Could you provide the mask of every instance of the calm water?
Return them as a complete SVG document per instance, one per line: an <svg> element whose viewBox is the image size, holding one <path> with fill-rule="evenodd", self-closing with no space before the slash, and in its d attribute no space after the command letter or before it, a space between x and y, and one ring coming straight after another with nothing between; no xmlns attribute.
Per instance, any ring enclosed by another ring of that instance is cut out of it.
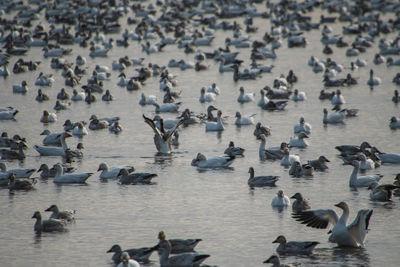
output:
<svg viewBox="0 0 400 267"><path fill-rule="evenodd" d="M120 244L123 249L156 245L159 230L164 230L168 238L203 238L195 251L212 255L204 263L220 266L263 266L262 262L275 252L276 244L270 243L281 233L289 240L315 240L321 243L310 257L286 257L281 260L286 263L299 262L306 266L397 266L400 259L398 252L400 233L398 205L398 196L388 203L376 203L369 200L369 192L365 189L354 191L347 186L352 167L343 165L334 147L341 144L359 144L365 140L386 152L400 153L399 132L390 130L388 126L390 117L399 114L399 107L390 101L395 87L391 80L399 68L372 64L373 55L378 51L377 44L359 57L367 60L369 66L351 73L359 80L359 85L341 89L348 107L360 109L358 117L347 119L345 124L323 126L322 121L322 109L331 107L331 103L317 99L322 88L321 75L313 73L307 62L312 54L323 60L320 29L305 33L308 43L305 48L287 49L286 39L277 51L278 59L258 62L275 65L273 71L254 81L233 82L232 73L219 74L217 61L206 60L210 70L202 72L190 70L169 69L179 78L177 89L182 90L182 110L189 108L196 113L205 112L207 105L199 103L200 88L216 82L222 91L214 103L228 118L223 133L206 133L204 124L193 125L180 130L180 145L171 156L158 157L153 142L153 131L143 122L142 115L154 116L154 107L138 105L141 93L156 95L160 103L164 94L159 89L157 76L149 79L141 91L131 92L117 86L119 72L113 71L109 81L104 82L104 89L110 89L116 100L109 103L99 101L89 105L84 102L71 103L68 110L57 113L58 120L55 124L44 125L39 122L43 109L53 110L57 93L65 84L60 72L50 69L50 58L44 58L41 48L32 48L23 59L41 61L40 70L11 76L0 80L0 107L13 106L20 110L15 121L0 121L1 131L7 131L11 136L18 133L28 140L27 158L22 162L14 161L7 162L8 167L38 168L43 163L50 165L61 161L60 157L40 157L32 147L43 140L39 134L46 128L58 133L66 119L87 121L92 113L101 116L120 116L123 132L116 136L107 130L91 131L83 139L67 138L68 145L74 148L79 141L84 143L84 158L74 163L78 172L95 172L85 185L56 185L51 181L39 181L34 191L11 194L7 189L0 190L0 261L2 266L112 266L111 255L104 253L114 244ZM350 205L350 222L360 208L374 209L364 249L341 249L328 242L327 230L310 229L291 219L291 207L280 212L271 208L270 202L280 188L289 196L299 191L309 199L313 208L332 208L339 212L333 205L344 200ZM271 127L272 135L267 138L267 146L277 145L293 136L293 127L302 115L313 127L308 149L292 149L304 162L324 155L331 160L328 172L316 172L312 178L292 178L278 161L260 161L258 157L259 142L253 135L254 125L239 128L234 125L234 115L237 110L246 115L255 114L255 120ZM284 112L269 112L261 110L254 102L241 105L236 101L239 87L244 85L246 92L255 92L258 101L259 90L281 74L286 74L292 68L300 80L294 87L307 93L307 101L297 103L290 101ZM139 43L131 41L128 48L113 47L107 58L90 59L88 50L74 44L72 54L64 58L73 63L77 55L86 56L89 74L97 64L111 66L112 61L126 55L132 58L146 57L145 64L152 62L165 66L171 58L194 61L193 54L186 55L174 45L165 46L165 53L145 55ZM45 233L38 237L33 232L34 221L31 217L34 211L41 210L43 217L49 216L43 210L55 203L62 209L73 209L77 211L75 223L68 226L69 231L61 234ZM101 161L111 165L134 165L137 171L156 172L155 185L120 186L116 181L101 182L96 171ZM189 164L199 151L208 156L221 155L231 140L246 150L244 158L237 158L230 169L201 171ZM253 166L256 174L279 175L280 179L274 188L250 189L247 184L249 166ZM56 81L51 88L42 87L51 96L51 101L39 103L34 100L38 88L33 83L40 72L53 73ZM368 173L384 173L383 183L390 183L400 170L398 165L386 165ZM259 29L250 40L259 40L270 27L270 21L255 17L254 22ZM211 47L203 47L203 51L211 51L223 45L225 38L233 34L229 31L218 31ZM345 66L355 59L345 57L345 48L334 48L333 59ZM366 84L371 66L383 83L371 90ZM19 84L25 79L30 89L26 95L13 94L12 85ZM249 53L248 49L238 49L240 58L248 64ZM153 253L149 266L159 266L157 253ZM341 34L342 24L331 25L335 34ZM324 11L317 8L312 15L315 22ZM133 67L126 69L127 76L136 75ZM10 63L11 69L18 57L12 57ZM345 36L343 40L351 42L353 36ZM112 34L113 40L121 38L120 34ZM175 114L162 115L166 118L174 118ZM89 76L81 78L84 85ZM259 10L263 10L266 5L258 5ZM68 86L67 91L72 94L72 89ZM394 33L387 38L396 38ZM237 18L241 24L244 18ZM348 68L340 77L348 73Z"/></svg>

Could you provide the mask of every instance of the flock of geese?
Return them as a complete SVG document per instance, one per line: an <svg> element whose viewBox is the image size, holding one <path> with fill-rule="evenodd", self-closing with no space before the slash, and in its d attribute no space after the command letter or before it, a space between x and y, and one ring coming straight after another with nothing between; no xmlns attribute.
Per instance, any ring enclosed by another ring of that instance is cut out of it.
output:
<svg viewBox="0 0 400 267"><path fill-rule="evenodd" d="M212 61L217 62L220 75L231 75L235 82L259 79L263 73L271 73L275 66L259 63L269 59L278 60L276 52L286 40L288 48L307 46L306 31L317 30L322 31L323 53L330 57L325 61L312 56L307 64L316 75L323 75L319 99L331 101L332 108L323 108L321 116L321 124L341 124L349 117L357 116L360 110L348 108L341 88L361 83L371 87L378 87L382 82L370 68L368 80L363 81L353 77L351 72L368 64L359 57L372 46L378 46L380 52L373 56L372 63L389 67L400 66L400 59L393 58L400 53L399 35L393 41L382 36L400 31L400 18L386 18L400 11L400 4L393 1L306 1L299 3L295 1L221 1L217 0L199 1L110 1L100 0L78 1L29 1L1 1L0 6L1 17L0 38L3 48L0 53L0 76L11 80L21 73L41 71L33 85L24 80L12 86L13 95L26 94L34 86L38 87L35 100L39 102L54 101L53 111L46 109L38 120L45 126L58 123L58 114L71 107L69 101L93 103L99 100L110 103L114 102L113 90L105 88L103 83L113 78L112 72L120 72L114 85L130 91L143 90L138 104L154 106L154 116L142 115L143 121L152 129L155 149L159 155L171 154L179 144L179 136L189 125L202 123L206 132L223 132L227 124L223 111L213 105L223 91L216 83L200 88L199 102L208 107L204 112L195 112L187 108L179 112L184 103L178 100L186 92L175 90L178 84L174 69L202 72L207 71ZM69 147L66 140L74 136L82 139L93 131L108 129L110 133L119 134L123 130L119 117L99 117L92 115L88 122L66 120L59 132L50 132L47 128L41 133L43 142L32 146L40 157L60 157L60 162L51 167L44 163L38 168L22 168L8 169L7 164L24 160L30 141L18 134L10 137L4 127L0 140L0 184L11 192L34 189L37 179L51 179L55 183L85 183L95 172L82 173L74 167L74 161L84 157L83 142L78 143L76 148ZM299 192L288 198L280 188L270 205L279 208L292 206L292 218L309 227L321 229L331 227L329 241L345 247L363 247L373 210L360 209L353 222L349 225L349 208L347 202L339 201L335 206L343 211L340 216L332 209L312 209L307 199ZM255 114L246 115L236 111L234 124L238 127L255 127L254 135L259 143L259 160L279 161L292 177L307 177L318 171L325 171L330 161L323 155L302 165L299 155L293 154L291 148L307 148L310 144L306 141L312 134L312 127L302 116L293 128L294 137L276 147L266 147L266 140L272 133L270 128L255 120ZM367 142L358 145L344 145L336 147L344 164L354 166L349 178L350 188L368 188L372 201L390 201L393 195L400 195L400 175L390 184L381 184L382 175L368 175L364 173L386 164L400 164L400 154L382 152ZM117 266L137 266L141 263L148 263L152 251L158 251L160 266L198 266L211 255L194 252L195 247L202 239L166 239L165 232L159 232L157 246L123 250L117 243L106 252L113 253L112 260ZM308 100L307 93L293 87L299 80L292 69L260 90L260 98L240 85L236 102L242 105L256 104L262 110L279 112L285 109L290 101L299 102ZM147 62L145 57L131 59L127 56L116 59L107 56L118 47L127 47L133 42L140 42L143 55L162 53L166 46L176 46L187 54L193 54L195 62L171 59L165 67L154 62ZM103 161L97 168L100 179L117 180L123 185L152 184L155 173L136 172L134 166L110 166ZM75 211L60 211L55 204L44 211L53 213L45 221L40 211L35 211L32 218L36 219L33 230L38 234L45 232L63 232L74 221ZM245 155L247 149L236 146L232 140L222 155L206 155L199 151L190 165L200 168L226 168ZM263 262L277 266L290 266L281 264L279 254L310 254L319 243L315 241L289 241L281 234L272 242L279 244L274 255ZM254 167L249 167L248 187L275 186L279 179L276 175L256 175ZM57 94L55 101L45 88L51 88L58 76L42 72L41 66L49 63L52 69L59 70L65 85ZM99 58L109 58L109 66L91 65L84 56L77 55L73 63L69 61L74 52L68 45L73 45L89 49L92 62ZM159 78L159 86L164 95L162 105L155 95L145 95L146 79ZM24 113L23 107L0 107L0 121L16 120ZM348 67L333 60L332 46L345 49L346 56L355 58ZM42 47L43 62L26 61L25 55L34 47ZM232 38L227 38L222 46L215 41L218 31L232 31ZM309 14L322 9L332 13L331 17L322 16L316 23ZM269 30L258 28L252 22L256 20L268 20L271 26ZM400 118L393 115L389 121L389 128L393 130L400 128ZM329 25L338 21L344 24L342 34L334 33ZM396 105L400 100L398 90L394 90L394 95L389 97ZM251 50L249 58L240 58L240 49ZM181 113L174 119L163 119L164 114ZM126 72L135 66L135 76L127 78ZM254 33L264 31L262 39L254 40ZM392 80L396 85L400 85L400 72ZM126 27L121 26L122 18L127 19ZM110 34L119 35L118 39L109 38ZM380 16L380 12L390 12L388 16ZM30 178L39 171L39 178ZM45 17L46 21L40 21L39 16ZM7 67L14 61L11 71Z"/></svg>

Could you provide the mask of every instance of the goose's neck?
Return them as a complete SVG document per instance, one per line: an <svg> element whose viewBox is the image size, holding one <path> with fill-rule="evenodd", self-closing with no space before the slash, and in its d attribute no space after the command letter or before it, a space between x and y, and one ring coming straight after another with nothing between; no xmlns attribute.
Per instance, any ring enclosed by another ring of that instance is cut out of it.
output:
<svg viewBox="0 0 400 267"><path fill-rule="evenodd" d="M69 148L68 147L66 143L64 135L61 139L60 137L61 144L64 151L65 151Z"/></svg>
<svg viewBox="0 0 400 267"><path fill-rule="evenodd" d="M249 170L250 175L250 179L254 178L254 170L252 169Z"/></svg>
<svg viewBox="0 0 400 267"><path fill-rule="evenodd" d="M169 254L169 250L167 249L162 249L161 253L160 251L159 253L160 265L163 266L167 266L168 264Z"/></svg>
<svg viewBox="0 0 400 267"><path fill-rule="evenodd" d="M359 166L354 166L353 170L350 177L350 186L352 185L356 182L357 178L358 170L359 170Z"/></svg>
<svg viewBox="0 0 400 267"><path fill-rule="evenodd" d="M343 212L339 220L339 224L340 223L344 225L346 225L349 215L349 211L348 207L343 207Z"/></svg>
<svg viewBox="0 0 400 267"><path fill-rule="evenodd" d="M265 144L266 144L265 140L261 140L260 146L259 149L259 155L261 160L265 160L266 159L265 152Z"/></svg>

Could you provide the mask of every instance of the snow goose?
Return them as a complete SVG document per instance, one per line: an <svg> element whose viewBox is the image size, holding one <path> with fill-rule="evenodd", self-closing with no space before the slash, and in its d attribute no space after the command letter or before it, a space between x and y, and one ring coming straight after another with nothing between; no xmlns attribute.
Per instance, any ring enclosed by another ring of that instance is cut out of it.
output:
<svg viewBox="0 0 400 267"><path fill-rule="evenodd" d="M55 177L56 172L54 168L50 169L47 164L43 163L39 168L37 171L37 172L41 172L40 177L40 178L45 179L51 178Z"/></svg>
<svg viewBox="0 0 400 267"><path fill-rule="evenodd" d="M379 158L380 159L382 164L387 163L396 164L400 164L400 154L391 153L387 153L381 152L376 148L374 146L371 150L371 152L377 153Z"/></svg>
<svg viewBox="0 0 400 267"><path fill-rule="evenodd" d="M151 184L152 182L151 183L152 178L157 177L158 175L154 173L129 173L127 169L122 168L119 173L118 178L119 176L119 182L124 185L131 184Z"/></svg>
<svg viewBox="0 0 400 267"><path fill-rule="evenodd" d="M286 146L283 150L283 156L280 162L280 165L283 166L288 167L292 165L294 161L295 163L296 161L300 163L300 157L296 155L291 154L290 155L289 150Z"/></svg>
<svg viewBox="0 0 400 267"><path fill-rule="evenodd" d="M350 176L349 185L350 187L359 188L363 187L367 187L373 184L378 184L378 183L382 178L384 176L379 174L367 176L361 176L357 177L358 172L360 167L360 163L355 160L350 164L354 167L352 172Z"/></svg>
<svg viewBox="0 0 400 267"><path fill-rule="evenodd" d="M196 157L192 160L191 164L192 166L196 166L200 168L212 168L227 167L232 164L235 157L227 156L215 156L207 159L207 157L201 153L198 153Z"/></svg>
<svg viewBox="0 0 400 267"><path fill-rule="evenodd" d="M291 198L291 199L295 199L295 200L292 205L292 210L295 211L301 211L306 210L311 208L309 201L303 197L301 193L297 192L299 193L295 193Z"/></svg>
<svg viewBox="0 0 400 267"><path fill-rule="evenodd" d="M72 131L72 134L73 136L82 137L89 134L88 133L88 132L85 126L83 126L83 124L84 123L78 122Z"/></svg>
<svg viewBox="0 0 400 267"><path fill-rule="evenodd" d="M333 227L329 233L331 233L328 241L336 243L340 246L355 247L362 247L368 230L369 223L373 210L367 209L359 210L357 215L352 224L346 226L349 215L349 206L344 202L341 202L335 205L344 211L340 218L334 210L330 209L323 209L294 212L292 216L295 220L307 225L309 227L324 229L331 223Z"/></svg>
<svg viewBox="0 0 400 267"><path fill-rule="evenodd" d="M163 154L167 154L171 153L172 143L172 138L174 133L178 128L180 125L184 123L185 119L183 118L171 129L167 131L158 129L153 120L144 116L144 113L143 115L144 120L153 130L155 135L154 136L154 142L158 152Z"/></svg>
<svg viewBox="0 0 400 267"><path fill-rule="evenodd" d="M65 139L69 137L72 137L72 135L66 132L64 132L59 136L62 147L52 146L46 146L34 145L35 150L38 151L41 156L65 156L66 154L65 152L68 148L67 143L66 145Z"/></svg>
<svg viewBox="0 0 400 267"><path fill-rule="evenodd" d="M27 92L29 89L27 85L27 83L24 79L21 83L21 85L13 85L12 90L13 88L13 93L18 93L23 94L27 93Z"/></svg>
<svg viewBox="0 0 400 267"><path fill-rule="evenodd" d="M172 248L171 244L168 240L162 239L160 239L160 243L156 246L158 249L160 265L164 267L181 266L199 266L203 261L209 257L211 256L207 254L189 253L182 253L174 256L170 256L170 253Z"/></svg>
<svg viewBox="0 0 400 267"><path fill-rule="evenodd" d="M390 120L390 121L389 125L390 129L396 129L400 128L400 119L394 116L392 116Z"/></svg>
<svg viewBox="0 0 400 267"><path fill-rule="evenodd" d="M215 101L216 97L216 94L215 93L207 92L206 91L205 87L202 87L201 90L201 94L199 98L200 103L210 102Z"/></svg>
<svg viewBox="0 0 400 267"><path fill-rule="evenodd" d="M86 58L80 55L77 56L75 61L76 65L81 66L85 65L86 63Z"/></svg>
<svg viewBox="0 0 400 267"><path fill-rule="evenodd" d="M290 147L294 147L305 148L308 146L308 142L303 138L309 138L307 134L305 132L301 132L297 134L297 137L294 137L290 139L289 143Z"/></svg>
<svg viewBox="0 0 400 267"><path fill-rule="evenodd" d="M308 254L312 253L312 251L319 243L320 242L312 241L301 241L303 242L297 241L291 241L287 242L286 238L282 235L280 235L271 243L279 243L279 245L276 249L276 252L280 254Z"/></svg>
<svg viewBox="0 0 400 267"><path fill-rule="evenodd" d="M48 212L52 212L52 213L49 218L50 219L57 219L64 220L68 222L70 222L74 221L75 217L74 219L75 210L71 210L59 211L59 209L57 205L53 204L48 208L44 211Z"/></svg>
<svg viewBox="0 0 400 267"><path fill-rule="evenodd" d="M262 141L261 142L259 148L259 156L260 160L272 159L273 160L278 159L282 159L284 155L283 149L287 147L287 145L286 143L282 143L279 147L271 147L267 149L265 149L265 135L263 134L261 134L256 138Z"/></svg>
<svg viewBox="0 0 400 267"><path fill-rule="evenodd" d="M294 267L299 265L297 264L281 264L279 256L274 254L274 255L271 256L266 260L262 263L268 263L273 264L272 267Z"/></svg>
<svg viewBox="0 0 400 267"><path fill-rule="evenodd" d="M373 169L375 169L375 162L371 159L367 158L365 154L361 152L358 156L358 157L360 161L360 170L363 171Z"/></svg>
<svg viewBox="0 0 400 267"><path fill-rule="evenodd" d="M290 205L290 200L285 194L284 196L283 190L279 190L277 193L277 196L276 196L272 199L271 204L274 207L279 207L277 208L286 207Z"/></svg>
<svg viewBox="0 0 400 267"><path fill-rule="evenodd" d="M299 121L299 124L296 124L294 127L294 134L297 135L301 133L302 132L306 133L307 135L311 134L311 130L312 128L310 124L306 122L305 121L304 117L301 117Z"/></svg>
<svg viewBox="0 0 400 267"><path fill-rule="evenodd" d="M245 103L254 101L254 93L246 93L244 92L244 88L242 87L241 86L239 90L240 92L240 93L237 99L238 102L241 103Z"/></svg>
<svg viewBox="0 0 400 267"><path fill-rule="evenodd" d="M289 175L293 175L295 177L312 176L313 174L313 167L307 164L303 164L301 165L299 161L293 161L291 164L289 171Z"/></svg>
<svg viewBox="0 0 400 267"><path fill-rule="evenodd" d="M73 89L73 94L71 98L72 101L83 101L86 97L85 92L81 92L77 93L79 92L75 89Z"/></svg>
<svg viewBox="0 0 400 267"><path fill-rule="evenodd" d="M325 163L328 162L330 162L326 157L322 155L316 160L312 160L308 161L308 165L312 166L315 170L318 170L323 171L329 168L328 167Z"/></svg>
<svg viewBox="0 0 400 267"><path fill-rule="evenodd" d="M123 252L121 255L121 263L118 264L117 267L140 267L140 265L136 260L132 259L130 259L128 252ZM125 38L126 40L126 37Z"/></svg>
<svg viewBox="0 0 400 267"><path fill-rule="evenodd" d="M45 123L51 123L57 121L57 115L55 113L51 113L46 110L44 110L42 115L40 119L40 122Z"/></svg>
<svg viewBox="0 0 400 267"><path fill-rule="evenodd" d="M70 173L64 174L63 173L63 167L60 165L62 164L57 164L54 166L57 172L55 177L53 180L54 183L85 183L86 181L93 173L76 173L68 174Z"/></svg>
<svg viewBox="0 0 400 267"><path fill-rule="evenodd" d="M216 83L212 83L212 85L211 86L207 88L207 92L213 93L217 95L221 94L220 93L220 90L218 86L217 87Z"/></svg>
<svg viewBox="0 0 400 267"><path fill-rule="evenodd" d="M22 168L8 169L5 163L6 162L0 162L0 167L1 171L0 173L1 175L4 174L8 176L9 174L13 173L15 176L15 178L29 178L36 170L37 169L29 168Z"/></svg>
<svg viewBox="0 0 400 267"><path fill-rule="evenodd" d="M373 184L369 186L368 189L371 190L370 195L370 199L374 201L390 201L392 196L392 191L399 188L399 187L393 184L383 184L381 185Z"/></svg>
<svg viewBox="0 0 400 267"><path fill-rule="evenodd" d="M248 185L251 187L256 187L271 186L275 186L275 183L279 180L279 176L255 176L253 167L249 167L249 169L248 173L250 173L250 177L248 179Z"/></svg>
<svg viewBox="0 0 400 267"><path fill-rule="evenodd" d="M34 84L37 86L52 86L55 80L52 78L52 74L48 75L44 75L43 72L41 72L36 80Z"/></svg>
<svg viewBox="0 0 400 267"><path fill-rule="evenodd" d="M291 101L292 100L296 102L298 101L302 101L306 100L306 96L305 92L300 92L298 91L300 90L296 89L295 88L294 93L291 97Z"/></svg>
<svg viewBox="0 0 400 267"><path fill-rule="evenodd" d="M63 110L66 110L67 108L67 104L62 103L58 100L57 99L55 106L52 108L57 111Z"/></svg>
<svg viewBox="0 0 400 267"><path fill-rule="evenodd" d="M141 100L140 98L139 104L143 106L144 105L152 105L156 104L156 96L152 95L147 96L146 97L144 93L141 94Z"/></svg>
<svg viewBox="0 0 400 267"><path fill-rule="evenodd" d="M158 104L157 103L153 104L155 107L155 112L157 113L172 112L170 113L178 112L179 107L181 103L182 102L178 102L174 103L170 103L162 104L161 106Z"/></svg>
<svg viewBox="0 0 400 267"><path fill-rule="evenodd" d="M254 120L253 116L257 114L254 114L250 116L242 116L240 112L236 112L235 117L236 117L235 124L235 125L239 126L244 125L250 125L254 124Z"/></svg>
<svg viewBox="0 0 400 267"><path fill-rule="evenodd" d="M38 210L33 214L32 218L35 218L36 220L34 227L34 231L38 234L40 234L43 232L64 232L65 230L66 222L61 220L53 219L46 220L42 220L41 214Z"/></svg>
<svg viewBox="0 0 400 267"><path fill-rule="evenodd" d="M137 248L132 249L122 250L121 246L117 244L115 244L106 252L109 253L114 253L112 257L112 261L113 260L115 264L119 264L121 261L121 257L123 252L124 252L128 253L131 258L136 260L137 261L145 263L149 262L149 258L154 250L154 249L149 247Z"/></svg>
<svg viewBox="0 0 400 267"><path fill-rule="evenodd" d="M8 188L10 191L17 190L22 190L26 191L31 190L34 188L34 184L36 184L37 180L33 178L24 178L16 179L16 175L13 173L9 173L8 176L7 181L8 179Z"/></svg>
<svg viewBox="0 0 400 267"><path fill-rule="evenodd" d="M246 150L240 147L235 147L235 145L233 141L230 141L229 145L227 149L225 149L224 154L235 157L236 156L244 156L243 154L245 151Z"/></svg>
<svg viewBox="0 0 400 267"><path fill-rule="evenodd" d="M209 105L207 108L207 114L206 119L207 121L216 122L217 120L212 113L212 111L217 110L218 110L217 108L212 105Z"/></svg>
<svg viewBox="0 0 400 267"><path fill-rule="evenodd" d="M224 129L224 128L221 117L222 115L222 111L218 110L217 117L217 122L211 121L206 122L206 131L223 131Z"/></svg>
<svg viewBox="0 0 400 267"><path fill-rule="evenodd" d="M326 108L324 108L323 111L324 114L323 119L323 123L326 124L334 124L343 123L343 121L345 117L345 109L338 111L340 112L335 112L331 114L328 115L328 112Z"/></svg>
<svg viewBox="0 0 400 267"><path fill-rule="evenodd" d="M332 97L331 102L332 105L340 105L346 103L342 94L341 95L341 91L338 89L337 88L335 95Z"/></svg>
<svg viewBox="0 0 400 267"><path fill-rule="evenodd" d="M261 97L257 103L257 106L262 107L268 103L269 101L268 97L265 96L265 93L263 89L261 89L260 92Z"/></svg>
<svg viewBox="0 0 400 267"><path fill-rule="evenodd" d="M100 163L97 171L102 171L99 176L99 178L104 179L112 179L116 178L120 175L120 171L123 169L126 169L129 174L135 170L133 166L113 166L109 167L106 162L101 162L103 163Z"/></svg>
<svg viewBox="0 0 400 267"><path fill-rule="evenodd" d="M19 111L15 109L11 110L8 110L0 111L0 120L15 120L15 117L16 115Z"/></svg>
<svg viewBox="0 0 400 267"><path fill-rule="evenodd" d="M381 79L378 77L374 77L374 72L371 68L370 72L370 76L367 82L367 85L372 86L373 86L381 84Z"/></svg>

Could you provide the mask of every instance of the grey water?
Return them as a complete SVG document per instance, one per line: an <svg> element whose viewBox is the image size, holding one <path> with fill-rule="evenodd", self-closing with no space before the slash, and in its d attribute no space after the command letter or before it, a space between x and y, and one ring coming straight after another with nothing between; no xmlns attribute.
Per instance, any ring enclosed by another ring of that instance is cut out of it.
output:
<svg viewBox="0 0 400 267"><path fill-rule="evenodd" d="M353 167L343 165L335 146L343 144L361 144L364 140L386 152L400 153L399 130L389 130L389 117L399 115L399 106L390 101L396 87L391 80L400 68L372 64L373 57L378 51L377 42L358 58L367 59L368 66L350 73L358 79L359 85L341 88L347 107L359 109L359 116L345 120L345 124L325 126L322 122L323 108L331 108L329 101L317 99L323 86L321 73L313 73L307 62L312 54L322 60L328 57L322 53L320 29L303 33L308 42L305 48L288 48L285 38L275 60L263 60L258 63L275 64L272 73L266 73L256 80L233 82L232 73L218 73L218 62L208 59L209 70L204 71L169 69L177 77L178 85L174 90L182 90L181 111L187 108L197 113L205 112L208 105L199 103L200 89L215 82L222 91L213 104L227 116L224 132L206 132L204 123L180 128L180 144L170 156L157 156L152 130L143 121L142 114L154 117L154 107L138 105L141 93L156 95L160 103L164 94L159 89L158 77L149 78L141 90L132 92L117 86L119 72L114 71L104 85L116 98L109 103L102 102L100 94L96 103L72 102L65 111L57 112L58 122L46 125L38 122L44 109L52 111L58 91L63 87L72 95L72 88L65 86L61 73L50 68L50 58L44 58L42 48L30 48L23 60L41 61L40 70L18 74L11 74L7 79L0 78L0 107L13 106L19 110L15 121L0 121L0 130L26 137L29 147L24 161L6 161L9 168L38 168L43 162L52 165L61 161L60 157L41 157L32 146L41 143L43 136L38 135L45 129L60 133L65 119L88 121L92 113L101 117L119 116L123 131L116 136L107 130L91 131L81 139L74 137L67 139L68 146L75 147L78 142L84 143L84 158L73 163L77 172L94 172L85 185L56 185L51 180L39 180L33 191L11 193L6 189L0 189L0 266L113 266L110 255L105 252L114 244L119 244L123 249L153 246L158 242L157 235L162 229L169 238L202 238L195 251L212 255L203 263L219 266L265 266L262 262L275 252L276 244L271 243L281 233L289 240L321 242L310 256L289 256L280 258L284 264L297 262L305 266L398 266L400 231L399 197L384 203L370 201L367 189L351 190L347 184ZM359 209L374 209L364 247L359 249L339 248L328 242L328 229L321 230L309 228L291 219L291 207L279 211L272 208L270 202L280 188L288 197L299 191L310 200L313 209L328 208L341 212L333 205L344 200L350 205L350 223ZM253 135L254 125L238 127L234 124L236 110L245 115L255 114L255 120L271 127L271 136L267 137L267 146L276 146L293 136L293 127L302 116L313 126L307 149L292 148L291 152L300 155L302 163L325 155L330 161L328 171L315 173L311 178L294 178L276 161L260 161L258 154L259 142ZM127 48L113 47L106 58L90 58L88 48L72 45L73 52L64 58L73 63L77 55L86 56L89 75L82 77L82 86L97 64L111 67L111 62L126 55L130 58L145 57L145 64L150 62L165 66L170 59L194 61L193 54L186 54L175 45L167 45L163 52L148 55L142 52L140 43L131 40ZM293 86L306 93L308 99L303 102L290 102L284 111L270 112L262 110L256 105L260 89L267 85L272 86L273 80L281 74L287 74L291 68L299 78L299 82ZM34 235L32 214L39 209L45 219L48 214L43 210L55 203L62 209L76 209L76 222L69 225L66 233L44 233L40 236ZM110 165L133 165L137 171L158 173L152 185L120 185L116 180L100 181L97 169L101 161ZM244 158L236 158L230 169L199 170L189 164L199 151L207 156L222 155L230 140L246 149ZM252 189L247 184L249 166L254 167L256 175L279 175L278 186ZM40 87L51 96L49 101L40 103L34 100L39 87L33 85L40 71L54 74L55 82L51 87ZM366 174L379 173L385 175L381 183L391 183L400 169L399 165L384 165ZM224 46L225 37L232 37L232 31L217 30L211 46L200 48L207 53ZM269 19L253 18L258 31L251 35L251 40L261 40L264 33L270 29ZM256 102L240 104L236 101L240 86L256 94ZM333 48L332 58L347 68L354 59L345 56L345 48ZM371 67L383 83L371 89L366 84ZM28 93L24 95L12 93L12 85L19 84L25 79L29 87ZM250 50L238 48L239 57L248 66ZM335 34L340 34L345 23L330 24ZM159 266L157 253L153 253L147 266ZM320 14L328 14L318 7L312 14L313 21L318 21ZM131 66L125 71L128 77L137 74ZM122 34L108 34L107 38L119 39ZM9 66L13 66L19 56L12 56ZM398 33L394 32L384 36L393 40ZM178 114L161 114L165 118L175 118ZM344 77L351 69L345 69L338 77ZM343 40L351 42L354 36L345 36ZM123 28L130 27L122 17ZM265 5L255 5L262 11ZM243 23L243 16L236 21ZM134 15L130 9L127 16Z"/></svg>

